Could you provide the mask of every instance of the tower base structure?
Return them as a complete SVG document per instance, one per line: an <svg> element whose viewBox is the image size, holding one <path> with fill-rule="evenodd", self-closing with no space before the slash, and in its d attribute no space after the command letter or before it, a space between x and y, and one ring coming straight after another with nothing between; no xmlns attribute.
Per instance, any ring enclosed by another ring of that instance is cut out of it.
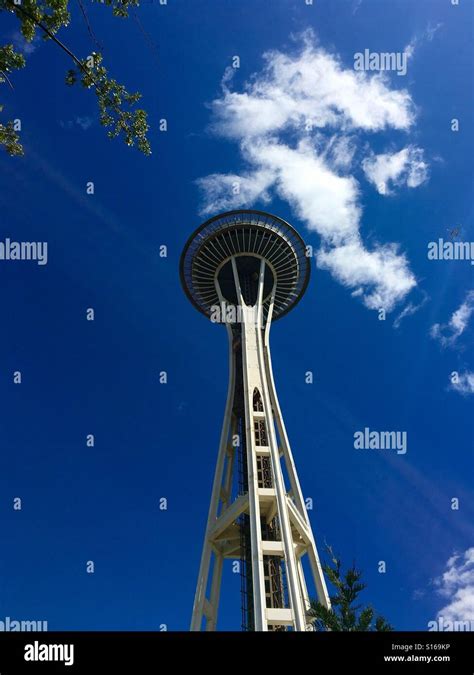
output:
<svg viewBox="0 0 474 675"><path fill-rule="evenodd" d="M242 629L256 631L313 630L308 613L310 606L305 569L310 571L319 602L329 609L330 603L323 573L276 392L272 369L269 340L272 317L282 315L302 292L300 287L303 264L301 246L282 229L271 229L261 213L248 211L225 214L236 218L213 231L213 236L202 237L193 258L203 266L194 270L193 280L195 292L202 305L207 297L206 312L211 319L226 324L229 348L229 377L227 399L192 616L191 630L216 631L224 559L239 560L241 577ZM212 294L206 287L206 264L212 272ZM211 307L209 297L217 301ZM309 565L302 564L306 556Z"/></svg>

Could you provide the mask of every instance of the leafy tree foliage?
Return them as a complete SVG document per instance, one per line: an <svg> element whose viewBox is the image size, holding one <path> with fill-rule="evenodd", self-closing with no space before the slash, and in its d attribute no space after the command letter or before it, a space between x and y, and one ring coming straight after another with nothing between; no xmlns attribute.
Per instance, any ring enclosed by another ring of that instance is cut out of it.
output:
<svg viewBox="0 0 474 675"><path fill-rule="evenodd" d="M9 77L12 71L25 67L25 60L22 54L16 52L11 44L0 48L0 84L7 83L12 86ZM11 156L19 155L23 155L23 149L19 141L19 137L14 128L14 123L11 121L6 124L0 123L0 145L3 145ZM3 105L0 104L0 112L3 112Z"/></svg>
<svg viewBox="0 0 474 675"><path fill-rule="evenodd" d="M139 0L93 0L96 2L107 5L112 7L114 16L125 18L129 16L128 12L130 7L137 6L139 5Z"/></svg>
<svg viewBox="0 0 474 675"><path fill-rule="evenodd" d="M100 123L108 129L108 136L112 138L121 137L129 147L135 145L146 155L150 154L151 150L147 135L149 129L146 111L135 106L142 96L139 92L129 93L125 86L109 76L100 53L94 52L81 60L56 37L57 32L70 24L69 0L0 0L0 11L12 12L19 20L21 34L27 42L32 42L39 31L44 39L53 41L73 62L73 67L66 73L66 84L73 85L78 82L85 88L94 90L97 98ZM14 71L26 65L24 54L14 50L12 43L0 48L0 84L7 84L13 88L9 75ZM22 155L24 151L14 125L11 120L5 124L0 122L0 143L10 155ZM113 16L124 18L128 16L129 8L139 4L139 0L94 0L112 7ZM0 113L4 109L0 104Z"/></svg>
<svg viewBox="0 0 474 675"><path fill-rule="evenodd" d="M74 69L70 69L66 76L66 83L71 86L79 80L84 88L94 88L97 96L100 114L100 122L105 127L113 127L108 132L109 138L114 138L122 134L127 145L132 146L136 143L138 147L144 154L148 155L152 152L146 136L148 128L146 111L140 109L132 111L123 108L125 102L129 106L133 106L141 97L140 93L128 93L125 87L109 77L106 69L102 64L102 57L100 53L93 52L89 57Z"/></svg>
<svg viewBox="0 0 474 675"><path fill-rule="evenodd" d="M362 575L361 571L356 569L354 565L343 574L341 570L341 562L334 554L330 546L326 548L333 564L323 564L323 569L329 581L336 590L336 594L331 597L331 610L313 599L309 613L309 617L316 631L392 631L393 629L382 616L376 616L374 609L370 606L363 608L355 603L360 593L364 590L365 586L360 580Z"/></svg>

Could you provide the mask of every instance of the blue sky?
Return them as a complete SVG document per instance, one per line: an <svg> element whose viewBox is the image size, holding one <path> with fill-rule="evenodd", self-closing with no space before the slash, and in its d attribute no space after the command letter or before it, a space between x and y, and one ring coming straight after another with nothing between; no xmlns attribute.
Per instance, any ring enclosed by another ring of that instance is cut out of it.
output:
<svg viewBox="0 0 474 675"><path fill-rule="evenodd" d="M277 388L304 494L315 502L310 516L320 551L326 539L348 566L355 560L368 586L364 597L398 629L424 630L437 615L474 620L473 434L472 267L468 261L427 259L427 246L459 227L458 240L473 241L472 180L472 4L462 0L456 7L447 0L318 0L310 7L301 0L169 0L168 5L146 2L136 11L148 39L135 19L114 19L108 7L85 4L111 74L141 94L150 119L151 158L108 138L99 124L93 93L63 86L68 60L53 44L34 43L26 69L13 76L14 91L3 87L4 118L21 118L25 158L0 157L0 240L48 241L48 264L0 261L2 330L0 336L1 447L0 460L0 617L47 620L50 629L188 629L227 386L226 337L188 304L179 284L178 263L183 244L207 213L232 205L265 209L291 222L315 249L313 275L304 300L272 330L272 351ZM410 48L406 75L365 73L354 88L354 52L401 52ZM354 449L354 432L365 429L407 431L408 452ZM240 628L239 577L225 568L219 628ZM75 5L71 25L61 37L81 57L95 48ZM14 18L2 16L2 42L15 38ZM228 175L241 178L240 204L228 192ZM260 115L262 91L270 98L280 86L272 107ZM313 129L302 134L302 119L315 114ZM233 56L239 56L241 66L229 76ZM387 309L386 320L378 320L381 300ZM86 435L95 434L95 447L86 447ZM86 182L94 181L95 194L86 195ZM13 372L21 370L22 384L13 384ZM93 307L96 320L86 321L86 309ZM314 372L314 384L305 384L305 372ZM22 498L22 511L12 509L16 496ZM159 384L160 370L168 373L168 384ZM451 131L451 119L459 118L460 131ZM303 78L299 91L289 72ZM450 384L453 370L460 374L459 384ZM257 104L258 115L245 108L248 102ZM90 560L95 562L95 574L85 573ZM272 74L271 65L279 62L284 70ZM161 497L167 498L168 510L158 508ZM356 243L355 255L343 247ZM165 117L167 132L157 130ZM387 573L377 572L383 559Z"/></svg>

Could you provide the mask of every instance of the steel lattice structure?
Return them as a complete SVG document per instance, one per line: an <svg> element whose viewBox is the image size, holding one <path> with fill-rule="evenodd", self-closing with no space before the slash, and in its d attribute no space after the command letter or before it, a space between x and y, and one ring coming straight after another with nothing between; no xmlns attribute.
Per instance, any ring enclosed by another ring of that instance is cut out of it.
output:
<svg viewBox="0 0 474 675"><path fill-rule="evenodd" d="M323 574L275 389L269 346L269 335L272 322L289 312L302 297L309 281L310 266L303 240L292 226L279 218L260 211L240 210L222 214L207 221L193 233L184 247L180 264L181 281L188 297L196 308L211 319L225 324L229 342L229 379L227 399L190 630L216 630L223 563L225 558L241 558L243 625L245 630L289 630L304 631L312 628L307 615L309 600L302 558L307 554L318 600L329 609L330 603Z"/></svg>

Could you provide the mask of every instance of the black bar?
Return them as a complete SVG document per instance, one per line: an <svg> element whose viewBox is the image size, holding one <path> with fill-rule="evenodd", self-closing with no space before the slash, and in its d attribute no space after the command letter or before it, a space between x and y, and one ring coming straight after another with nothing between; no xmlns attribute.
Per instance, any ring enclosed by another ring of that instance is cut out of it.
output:
<svg viewBox="0 0 474 675"><path fill-rule="evenodd" d="M256 660L254 668L245 667L245 672L257 669L259 660L262 670L282 669L284 659L289 661L294 672L335 673L369 672L380 673L452 673L456 675L472 675L474 671L474 641L472 633L465 632L309 633L225 633L170 632L34 632L0 633L0 675L16 675L26 673L116 673L128 672L132 674L191 672L182 670L188 665L198 672L208 667L213 673L219 668L242 667L242 659L247 656L260 654L262 658ZM29 657L63 658L63 661L29 661L24 658ZM73 652L69 649L67 645L73 645ZM57 645L50 650L49 645Z"/></svg>

